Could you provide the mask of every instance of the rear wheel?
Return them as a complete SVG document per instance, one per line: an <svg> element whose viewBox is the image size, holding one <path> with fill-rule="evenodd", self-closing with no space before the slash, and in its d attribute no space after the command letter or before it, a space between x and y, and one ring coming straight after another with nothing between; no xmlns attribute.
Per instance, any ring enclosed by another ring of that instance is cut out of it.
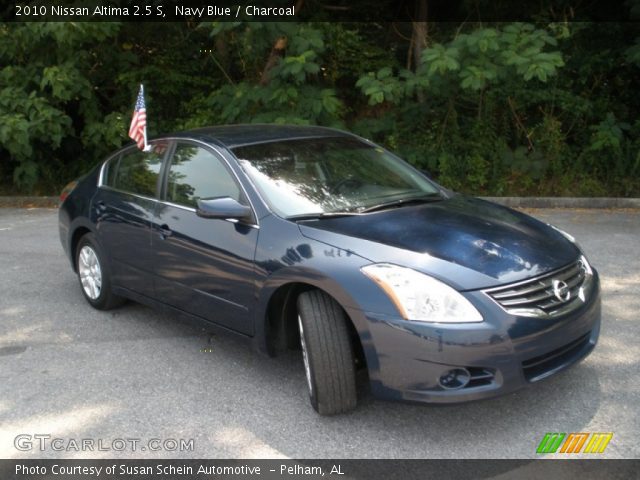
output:
<svg viewBox="0 0 640 480"><path fill-rule="evenodd" d="M357 402L354 357L347 324L347 319L341 307L328 295L318 290L301 293L298 299L298 324L300 335L303 360L311 404L318 413L325 415L332 415L346 412L355 408Z"/></svg>
<svg viewBox="0 0 640 480"><path fill-rule="evenodd" d="M105 261L105 257L93 234L87 233L82 237L78 243L76 251L76 263L78 276L83 294L86 300L95 308L101 310L106 310L111 309L123 303L123 299L113 294L111 290L111 285L110 272L108 266Z"/></svg>

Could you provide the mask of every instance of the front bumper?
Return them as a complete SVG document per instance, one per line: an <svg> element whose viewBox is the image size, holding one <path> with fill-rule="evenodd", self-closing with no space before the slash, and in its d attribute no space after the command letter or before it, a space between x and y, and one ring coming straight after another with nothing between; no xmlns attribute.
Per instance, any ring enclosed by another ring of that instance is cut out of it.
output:
<svg viewBox="0 0 640 480"><path fill-rule="evenodd" d="M584 305L570 313L558 318L546 319L513 316L503 310L483 292L472 292L468 294L485 319L482 323L449 325L414 322L347 308L347 313L361 325L366 325L368 331L360 335L367 363L373 394L380 398L436 403L463 402L491 397L511 392L548 377L567 368L585 358L594 349L599 336L601 316L600 285L595 270L593 287ZM456 389L444 388L440 382L441 376L452 369L464 369L472 376L465 387Z"/></svg>

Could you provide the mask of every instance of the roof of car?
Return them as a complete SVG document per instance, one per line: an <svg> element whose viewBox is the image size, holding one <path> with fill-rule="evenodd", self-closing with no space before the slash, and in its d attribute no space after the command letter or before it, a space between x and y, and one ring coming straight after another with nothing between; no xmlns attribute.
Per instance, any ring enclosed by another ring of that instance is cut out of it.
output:
<svg viewBox="0 0 640 480"><path fill-rule="evenodd" d="M271 142L281 140L343 136L349 136L348 133L335 129L316 126L278 125L270 124L245 124L243 125L236 125L214 126L194 129L176 134L176 136L194 138L206 141L214 141L228 148L234 148L238 146Z"/></svg>

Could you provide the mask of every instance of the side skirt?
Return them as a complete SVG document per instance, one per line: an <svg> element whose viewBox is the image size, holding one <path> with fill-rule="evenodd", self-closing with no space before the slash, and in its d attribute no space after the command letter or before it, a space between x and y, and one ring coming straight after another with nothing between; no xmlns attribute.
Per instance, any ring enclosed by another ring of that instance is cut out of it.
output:
<svg viewBox="0 0 640 480"><path fill-rule="evenodd" d="M255 338L241 333L209 321L201 317L189 313L172 306L138 293L122 287L113 285L112 289L115 294L148 306L154 309L174 315L178 320L206 331L210 331L216 334L224 335L228 335L254 347Z"/></svg>

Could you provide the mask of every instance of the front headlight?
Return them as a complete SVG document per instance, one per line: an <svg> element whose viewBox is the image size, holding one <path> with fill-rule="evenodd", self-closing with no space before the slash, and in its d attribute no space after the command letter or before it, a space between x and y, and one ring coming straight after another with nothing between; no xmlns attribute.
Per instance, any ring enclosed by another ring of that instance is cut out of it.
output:
<svg viewBox="0 0 640 480"><path fill-rule="evenodd" d="M585 268L585 273L588 275L592 275L592 271L588 261L587 260L582 248L575 238L567 232L551 224L546 224L549 226L563 235L563 236L577 247L581 254L580 258Z"/></svg>
<svg viewBox="0 0 640 480"><path fill-rule="evenodd" d="M591 267L585 255L583 253L580 257L579 262L580 262L585 275L588 276L592 276L593 272Z"/></svg>
<svg viewBox="0 0 640 480"><path fill-rule="evenodd" d="M565 231L551 224L547 223L547 225L557 231L572 243L577 244L576 239L572 235Z"/></svg>
<svg viewBox="0 0 640 480"><path fill-rule="evenodd" d="M483 318L474 306L457 291L434 278L411 269L390 264L372 264L361 268L362 272L376 282L393 302L404 319L427 322L442 323L463 323L482 322Z"/></svg>

